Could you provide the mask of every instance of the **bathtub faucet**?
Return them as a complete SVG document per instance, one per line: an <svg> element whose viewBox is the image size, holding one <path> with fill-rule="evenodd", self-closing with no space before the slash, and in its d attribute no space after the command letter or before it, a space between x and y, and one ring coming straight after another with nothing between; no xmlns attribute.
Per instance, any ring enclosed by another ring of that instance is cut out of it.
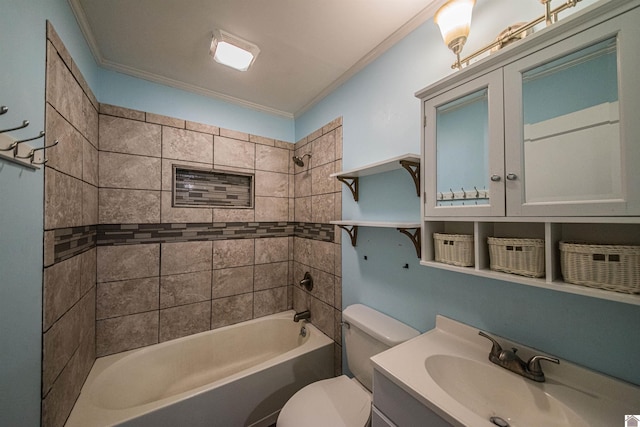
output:
<svg viewBox="0 0 640 427"><path fill-rule="evenodd" d="M306 320L310 319L311 315L310 311L308 310L306 310L295 314L293 320L295 321L293 322L298 322L301 320L306 319Z"/></svg>

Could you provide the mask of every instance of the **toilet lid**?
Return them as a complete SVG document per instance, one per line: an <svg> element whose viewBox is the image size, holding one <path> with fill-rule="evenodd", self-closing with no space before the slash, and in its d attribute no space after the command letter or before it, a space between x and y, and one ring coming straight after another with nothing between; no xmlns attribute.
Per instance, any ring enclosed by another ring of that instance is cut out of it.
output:
<svg viewBox="0 0 640 427"><path fill-rule="evenodd" d="M316 382L303 388L292 396L284 406L277 419L277 427L297 427L301 426L310 427L341 427L366 426L371 414L371 395L348 377L344 375L342 376Z"/></svg>

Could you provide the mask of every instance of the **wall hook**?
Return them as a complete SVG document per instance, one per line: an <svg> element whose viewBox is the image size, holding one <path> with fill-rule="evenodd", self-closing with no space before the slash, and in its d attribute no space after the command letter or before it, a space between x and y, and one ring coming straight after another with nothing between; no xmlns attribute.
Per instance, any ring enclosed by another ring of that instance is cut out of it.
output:
<svg viewBox="0 0 640 427"><path fill-rule="evenodd" d="M475 198L479 198L479 192L476 186L474 186L474 189L476 193L475 196Z"/></svg>
<svg viewBox="0 0 640 427"><path fill-rule="evenodd" d="M0 129L0 133L3 133L21 129L25 128L29 125L29 121L28 120L24 120L22 124L22 125L12 128L1 130Z"/></svg>
<svg viewBox="0 0 640 427"><path fill-rule="evenodd" d="M8 107L4 106L0 106L0 115L2 115L6 113L7 111L8 113Z"/></svg>
<svg viewBox="0 0 640 427"><path fill-rule="evenodd" d="M17 158L26 159L30 159L31 164L38 165L43 165L47 163L49 159L45 159L41 162L34 162L34 156L36 151L38 151L54 147L55 146L59 143L59 140L55 140L53 144L46 146L41 147L30 150L28 154L25 156L20 156L16 155L15 157Z"/></svg>
<svg viewBox="0 0 640 427"><path fill-rule="evenodd" d="M462 186L461 188L463 195L463 199L466 199L467 197L466 192Z"/></svg>
<svg viewBox="0 0 640 427"><path fill-rule="evenodd" d="M454 200L455 198L455 194L451 188L450 187L451 196L451 200Z"/></svg>

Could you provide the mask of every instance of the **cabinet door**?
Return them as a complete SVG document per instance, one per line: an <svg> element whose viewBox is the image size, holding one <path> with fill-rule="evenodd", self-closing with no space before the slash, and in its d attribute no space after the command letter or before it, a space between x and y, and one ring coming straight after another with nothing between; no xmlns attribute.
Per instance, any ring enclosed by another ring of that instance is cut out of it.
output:
<svg viewBox="0 0 640 427"><path fill-rule="evenodd" d="M636 215L640 213L640 174L637 169L640 159L640 119L640 89L636 76L639 65L640 13L636 9L546 48L505 67L505 163L507 202L507 215L540 216L589 216Z"/></svg>
<svg viewBox="0 0 640 427"><path fill-rule="evenodd" d="M445 92L424 102L425 126L424 156L425 160L424 187L426 191L425 202L425 216L501 216L505 214L503 177L504 165L503 99L502 84L502 70L496 70Z"/></svg>

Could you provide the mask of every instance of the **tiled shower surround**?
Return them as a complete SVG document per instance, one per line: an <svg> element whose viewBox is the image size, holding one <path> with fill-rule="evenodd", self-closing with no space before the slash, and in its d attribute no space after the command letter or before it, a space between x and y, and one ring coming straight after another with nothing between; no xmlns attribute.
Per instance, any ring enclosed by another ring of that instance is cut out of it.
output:
<svg viewBox="0 0 640 427"><path fill-rule="evenodd" d="M62 426L69 414L95 358L184 336L293 308L312 311L312 322L335 341L336 373L340 372L341 259L340 230L328 223L341 215L341 186L328 175L341 169L342 147L342 119L337 119L294 144L202 124L98 103L52 27L48 26L46 139L60 139L60 145L46 152L49 159L45 169L45 238L43 334L42 426ZM254 209L187 207L172 207L172 165L255 174ZM314 278L314 289L309 293L297 285L307 270ZM294 166L291 156L311 153L304 167Z"/></svg>

